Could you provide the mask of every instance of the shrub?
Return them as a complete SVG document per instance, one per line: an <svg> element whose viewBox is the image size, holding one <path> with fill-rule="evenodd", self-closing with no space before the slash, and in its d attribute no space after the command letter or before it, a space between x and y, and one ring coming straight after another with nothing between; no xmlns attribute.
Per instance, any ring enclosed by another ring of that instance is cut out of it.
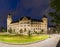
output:
<svg viewBox="0 0 60 47"><path fill-rule="evenodd" d="M12 33L12 29L11 28L7 31L10 33Z"/></svg>
<svg viewBox="0 0 60 47"><path fill-rule="evenodd" d="M41 35L44 31L43 28L40 32Z"/></svg>
<svg viewBox="0 0 60 47"><path fill-rule="evenodd" d="M32 35L30 29L28 32L28 37L30 37Z"/></svg>
<svg viewBox="0 0 60 47"><path fill-rule="evenodd" d="M0 30L3 32L7 32L7 29L3 27L2 26Z"/></svg>
<svg viewBox="0 0 60 47"><path fill-rule="evenodd" d="M24 32L26 32L27 31L25 27Z"/></svg>
<svg viewBox="0 0 60 47"><path fill-rule="evenodd" d="M24 30L20 29L20 33L22 36L23 31Z"/></svg>

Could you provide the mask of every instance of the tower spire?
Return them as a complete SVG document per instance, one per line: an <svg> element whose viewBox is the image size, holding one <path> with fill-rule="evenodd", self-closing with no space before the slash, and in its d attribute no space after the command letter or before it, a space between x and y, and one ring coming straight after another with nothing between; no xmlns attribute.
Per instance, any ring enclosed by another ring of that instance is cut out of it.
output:
<svg viewBox="0 0 60 47"><path fill-rule="evenodd" d="M8 15L8 18L12 18L12 14L10 12Z"/></svg>

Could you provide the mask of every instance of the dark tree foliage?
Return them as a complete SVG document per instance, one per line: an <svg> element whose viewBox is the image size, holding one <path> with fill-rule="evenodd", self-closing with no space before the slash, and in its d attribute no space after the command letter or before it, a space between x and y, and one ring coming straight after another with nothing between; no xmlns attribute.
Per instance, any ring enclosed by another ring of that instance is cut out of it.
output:
<svg viewBox="0 0 60 47"><path fill-rule="evenodd" d="M11 28L7 31L10 33L12 33L12 29Z"/></svg>
<svg viewBox="0 0 60 47"><path fill-rule="evenodd" d="M60 28L60 0L51 0L50 4L51 8L55 10L55 12L49 12L49 16L53 17L52 18L51 22L53 22L56 26L56 30L60 31L59 26Z"/></svg>
<svg viewBox="0 0 60 47"><path fill-rule="evenodd" d="M51 23L52 22L58 25L59 23L60 25L60 15L56 14L56 12L50 12L49 15L50 16L52 17Z"/></svg>
<svg viewBox="0 0 60 47"><path fill-rule="evenodd" d="M24 30L20 29L20 33L22 36L23 31Z"/></svg>
<svg viewBox="0 0 60 47"><path fill-rule="evenodd" d="M31 35L31 31L29 29L28 33L28 37L32 36Z"/></svg>
<svg viewBox="0 0 60 47"><path fill-rule="evenodd" d="M26 32L27 31L25 27L24 32Z"/></svg>
<svg viewBox="0 0 60 47"><path fill-rule="evenodd" d="M50 2L51 6L50 4L51 8L52 8L56 10L58 12L60 12L60 0L51 0L51 4Z"/></svg>
<svg viewBox="0 0 60 47"><path fill-rule="evenodd" d="M3 27L1 27L0 31L1 29L1 32L7 32L7 29Z"/></svg>
<svg viewBox="0 0 60 47"><path fill-rule="evenodd" d="M54 19L51 21L57 23L55 24L60 24L60 0L51 0L50 5L52 9L55 9L55 12L50 12L49 15L50 16Z"/></svg>

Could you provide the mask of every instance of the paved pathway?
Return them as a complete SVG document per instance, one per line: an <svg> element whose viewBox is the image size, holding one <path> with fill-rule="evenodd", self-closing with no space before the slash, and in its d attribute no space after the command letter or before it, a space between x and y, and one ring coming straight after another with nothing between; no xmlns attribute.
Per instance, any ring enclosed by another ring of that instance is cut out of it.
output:
<svg viewBox="0 0 60 47"><path fill-rule="evenodd" d="M54 37L46 39L46 40L35 43L26 45L12 45L8 44L0 43L0 47L56 47L57 44L59 40L59 37L57 37L54 35L53 34ZM58 35L57 34L57 36L58 36Z"/></svg>

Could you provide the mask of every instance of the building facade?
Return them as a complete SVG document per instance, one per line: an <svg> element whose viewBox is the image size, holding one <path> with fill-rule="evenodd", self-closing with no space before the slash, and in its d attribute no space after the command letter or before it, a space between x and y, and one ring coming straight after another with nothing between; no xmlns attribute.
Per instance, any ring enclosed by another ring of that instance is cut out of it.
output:
<svg viewBox="0 0 60 47"><path fill-rule="evenodd" d="M29 17L22 17L17 21L13 21L12 19L12 15L10 13L7 18L7 33L9 29L11 29L15 31L16 33L20 33L21 29L23 32L23 34L27 34L29 30L30 32L31 30L31 34L32 33L35 31L39 32L43 30L44 30L44 33L47 33L48 28L47 30L48 26L48 20L46 16L42 16L44 17L40 20L41 19L37 20L39 19L32 19ZM26 31L26 32L25 33L25 31Z"/></svg>

